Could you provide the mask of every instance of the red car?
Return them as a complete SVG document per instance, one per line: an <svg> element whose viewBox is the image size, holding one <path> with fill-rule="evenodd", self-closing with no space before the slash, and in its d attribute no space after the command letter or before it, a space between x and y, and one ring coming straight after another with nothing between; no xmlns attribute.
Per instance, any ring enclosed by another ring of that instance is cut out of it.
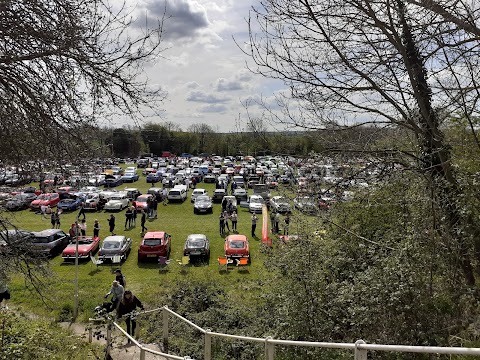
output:
<svg viewBox="0 0 480 360"><path fill-rule="evenodd" d="M47 194L42 194L37 197L36 199L31 202L30 207L35 210L37 210L41 208L41 206L48 206L53 207L57 205L60 200L60 197L58 193L45 193Z"/></svg>
<svg viewBox="0 0 480 360"><path fill-rule="evenodd" d="M153 200L153 195L151 194L145 194L138 196L134 202L133 201L133 206L139 211L143 209L144 210L146 210L148 205L148 199Z"/></svg>
<svg viewBox="0 0 480 360"><path fill-rule="evenodd" d="M138 250L138 262L145 260L149 258L154 258L156 259L161 256L168 258L171 250L171 236L165 232L161 231L155 231L151 232L148 232L145 234L143 239Z"/></svg>
<svg viewBox="0 0 480 360"><path fill-rule="evenodd" d="M224 245L225 257L230 258L250 258L249 249L249 243L247 237L244 235L237 234L233 234L226 237Z"/></svg>
<svg viewBox="0 0 480 360"><path fill-rule="evenodd" d="M91 255L92 255L99 249L100 241L99 237L84 236L86 237L78 237L78 255L79 259L89 259ZM66 261L71 261L75 259L76 245L75 237L73 238L71 243L63 250L62 254L62 258Z"/></svg>

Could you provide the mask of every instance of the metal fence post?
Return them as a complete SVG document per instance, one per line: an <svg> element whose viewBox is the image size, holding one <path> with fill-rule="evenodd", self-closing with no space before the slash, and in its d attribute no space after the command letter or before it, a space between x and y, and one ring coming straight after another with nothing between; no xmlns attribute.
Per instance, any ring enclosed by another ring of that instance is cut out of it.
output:
<svg viewBox="0 0 480 360"><path fill-rule="evenodd" d="M210 333L211 329L207 329L204 335L205 339L204 355L204 360L211 360L211 341L212 337Z"/></svg>
<svg viewBox="0 0 480 360"><path fill-rule="evenodd" d="M270 336L265 339L265 359L268 360L273 360L274 358L274 344L268 342L273 338Z"/></svg>
<svg viewBox="0 0 480 360"><path fill-rule="evenodd" d="M163 322L162 320L163 326L163 348L165 353L168 353L168 315L167 307L165 306L162 311L162 316Z"/></svg>
<svg viewBox="0 0 480 360"><path fill-rule="evenodd" d="M354 360L367 360L367 350L358 348L358 345L363 344L367 344L362 340L357 340L355 343L355 353Z"/></svg>

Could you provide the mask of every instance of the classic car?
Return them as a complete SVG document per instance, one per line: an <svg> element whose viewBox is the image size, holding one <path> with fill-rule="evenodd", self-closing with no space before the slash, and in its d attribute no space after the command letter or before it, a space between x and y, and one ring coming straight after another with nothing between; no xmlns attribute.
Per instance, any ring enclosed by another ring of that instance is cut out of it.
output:
<svg viewBox="0 0 480 360"><path fill-rule="evenodd" d="M126 192L127 197L132 201L134 201L137 197L141 195L141 192L137 189L139 188L125 188L124 192Z"/></svg>
<svg viewBox="0 0 480 360"><path fill-rule="evenodd" d="M213 209L212 200L206 195L201 195L196 198L196 199L194 203L194 214L205 213L213 213Z"/></svg>
<svg viewBox="0 0 480 360"><path fill-rule="evenodd" d="M30 203L30 208L34 210L38 210L39 209L43 206L48 206L52 207L56 206L59 202L60 201L60 197L58 193L45 193L47 194L42 194L40 195L34 200Z"/></svg>
<svg viewBox="0 0 480 360"><path fill-rule="evenodd" d="M133 206L139 211L142 210L146 210L148 206L148 199L153 200L154 196L151 194L144 194L137 197L137 199L133 202Z"/></svg>
<svg viewBox="0 0 480 360"><path fill-rule="evenodd" d="M78 238L78 259L89 259L91 255L95 254L99 250L100 242L100 237L82 236ZM74 238L68 246L63 250L62 254L62 258L66 261L71 261L75 259L76 247L76 239Z"/></svg>
<svg viewBox="0 0 480 360"><path fill-rule="evenodd" d="M104 206L104 210L110 211L121 210L128 207L130 203L130 199L128 199L127 194L124 192L118 192L118 193L110 197L109 199Z"/></svg>
<svg viewBox="0 0 480 360"><path fill-rule="evenodd" d="M78 209L84 201L83 197L78 197L74 199L73 198L67 199L63 199L58 202L57 207L59 209L61 209L65 211L74 211Z"/></svg>
<svg viewBox="0 0 480 360"><path fill-rule="evenodd" d="M105 182L104 186L107 187L115 187L120 185L123 183L121 175L115 175L111 174L113 175L105 175Z"/></svg>
<svg viewBox="0 0 480 360"><path fill-rule="evenodd" d="M97 211L102 209L104 205L104 202L102 202L99 194L97 193L88 193L84 202L84 210L89 211Z"/></svg>
<svg viewBox="0 0 480 360"><path fill-rule="evenodd" d="M283 196L275 196L270 199L270 208L276 212L283 214L290 213L291 211L291 207L289 202L288 199Z"/></svg>
<svg viewBox="0 0 480 360"><path fill-rule="evenodd" d="M28 209L32 201L36 199L37 196L33 193L22 193L15 195L12 199L6 202L5 207L7 210L12 211L16 211L21 210Z"/></svg>
<svg viewBox="0 0 480 360"><path fill-rule="evenodd" d="M105 185L105 175L103 174L99 174L101 175L96 175L92 176L88 179L88 183L92 186L101 186Z"/></svg>
<svg viewBox="0 0 480 360"><path fill-rule="evenodd" d="M250 258L249 249L249 243L247 238L245 235L237 234L233 234L226 237L224 245L225 257L230 258Z"/></svg>
<svg viewBox="0 0 480 360"><path fill-rule="evenodd" d="M161 176L162 175L156 172L155 172L153 173L148 173L146 177L146 182L149 183L156 183L160 181Z"/></svg>
<svg viewBox="0 0 480 360"><path fill-rule="evenodd" d="M191 202L194 203L197 197L201 195L207 195L208 193L209 192L205 189L201 188L197 188L193 190L191 196Z"/></svg>
<svg viewBox="0 0 480 360"><path fill-rule="evenodd" d="M210 249L209 240L207 236L203 234L189 234L185 242L184 249L184 256L195 257L201 257L208 260L210 256Z"/></svg>
<svg viewBox="0 0 480 360"><path fill-rule="evenodd" d="M61 229L48 229L38 232L33 232L33 237L31 241L32 246L34 250L46 256L53 256L57 254L62 252L65 247L69 244L70 240L70 236Z"/></svg>
<svg viewBox="0 0 480 360"><path fill-rule="evenodd" d="M138 251L138 261L145 260L149 258L158 258L159 256L168 257L170 253L171 249L171 236L165 232L161 231L152 231L146 233L143 238Z"/></svg>
<svg viewBox="0 0 480 360"><path fill-rule="evenodd" d="M132 239L124 236L118 235L109 236L104 239L101 247L98 253L98 258L104 261L107 260L114 262L118 259L119 262L126 260L127 257L131 250L132 244Z"/></svg>

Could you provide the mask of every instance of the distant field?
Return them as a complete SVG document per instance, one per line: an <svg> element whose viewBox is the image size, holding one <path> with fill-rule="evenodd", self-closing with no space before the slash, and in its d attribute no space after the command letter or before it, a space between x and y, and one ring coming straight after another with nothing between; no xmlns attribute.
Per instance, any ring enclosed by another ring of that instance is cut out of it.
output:
<svg viewBox="0 0 480 360"><path fill-rule="evenodd" d="M167 292L176 286L178 280L185 279L194 282L204 279L221 284L228 290L235 290L240 284L268 277L268 273L263 266L264 255L261 251L261 220L257 226L257 239L250 239L250 215L247 209L238 208L238 233L247 235L250 241L251 256L252 260L249 272L239 272L235 270L225 273L218 271L217 257L222 256L224 239L220 236L218 221L221 205L214 203L214 213L206 215L193 215L193 206L190 200L190 191L186 202L177 204L171 203L166 206L159 204L158 211L158 219L146 221L147 230L162 230L172 235L172 251L170 257L173 261L169 264L169 271L160 273L157 263L137 263L137 250L141 240L139 219L137 219L137 227L124 231L125 211L114 213L116 218L116 233L130 237L133 241L133 248L126 262L120 266L127 279L127 286L151 307L165 305L155 303L154 295L159 292ZM43 304L40 298L26 287L23 278L14 278L11 283L12 303L30 308L45 309L57 316L62 308L71 308L73 304L75 266L71 264L64 264L62 257L57 255L50 263L55 276L49 280L48 297L54 302L47 302L48 308ZM84 262L79 264L79 293L81 318L85 319L89 317L93 308L103 301L103 296L109 289L114 276L110 265L101 265L97 270L91 262ZM206 265L201 263L190 266L186 272L181 272L181 266L176 263L183 254L183 247L186 236L193 233L203 233L209 237L211 246L210 262ZM7 214L19 228L34 231L42 230L50 227L50 221L28 210L20 212ZM110 213L103 212L87 213L87 234L92 235L94 219L98 219L101 226L100 235L101 239L109 235L107 219ZM120 186L119 190L126 187L136 187L144 194L152 184L146 184L145 177L141 176L138 182ZM77 212L61 214L61 228L67 232ZM200 183L196 187L208 189L210 196L214 190L214 184Z"/></svg>

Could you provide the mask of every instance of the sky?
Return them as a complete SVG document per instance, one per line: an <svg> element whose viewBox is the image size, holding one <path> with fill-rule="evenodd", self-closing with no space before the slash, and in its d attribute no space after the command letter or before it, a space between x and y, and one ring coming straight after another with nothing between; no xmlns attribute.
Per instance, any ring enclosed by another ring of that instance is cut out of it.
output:
<svg viewBox="0 0 480 360"><path fill-rule="evenodd" d="M145 70L150 85L165 90L168 95L163 103L162 116L149 118L145 121L176 123L182 130L187 130L190 125L197 123L205 123L218 132L231 132L247 129L247 113L244 104L250 102L249 113L254 115L259 113L261 109L250 100L262 98L274 104L274 93L283 89L283 84L279 81L264 78L247 70L246 63L251 61L240 49L238 44L243 47L248 39L248 27L247 23L250 7L258 5L258 0L128 0L135 6L139 26L155 23L166 13L164 25L162 58ZM122 119L113 126L122 126Z"/></svg>

